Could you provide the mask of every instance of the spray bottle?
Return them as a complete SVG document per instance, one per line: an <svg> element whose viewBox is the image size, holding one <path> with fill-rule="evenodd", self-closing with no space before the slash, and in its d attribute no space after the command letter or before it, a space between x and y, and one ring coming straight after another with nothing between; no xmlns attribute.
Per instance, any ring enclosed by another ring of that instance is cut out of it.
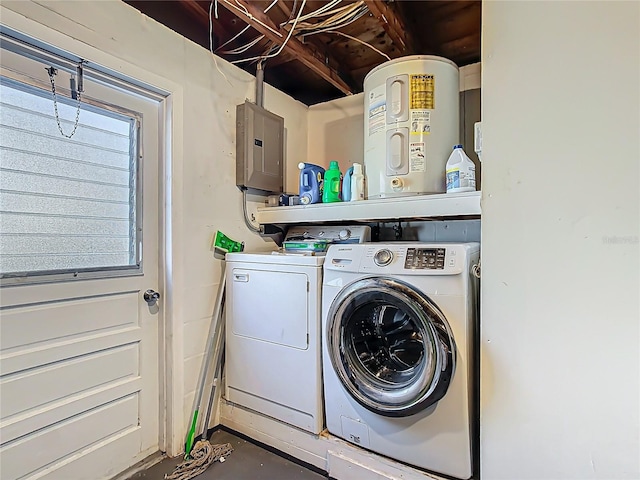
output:
<svg viewBox="0 0 640 480"><path fill-rule="evenodd" d="M317 165L301 162L298 166L301 171L300 174L300 182L299 189L300 203L304 205L321 202L323 189L323 177L325 173L325 169Z"/></svg>

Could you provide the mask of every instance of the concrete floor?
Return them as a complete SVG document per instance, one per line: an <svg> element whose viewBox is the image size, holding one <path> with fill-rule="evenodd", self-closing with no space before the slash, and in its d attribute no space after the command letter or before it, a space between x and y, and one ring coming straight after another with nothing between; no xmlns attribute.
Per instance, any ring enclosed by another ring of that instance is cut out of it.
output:
<svg viewBox="0 0 640 480"><path fill-rule="evenodd" d="M223 430L218 430L212 434L210 440L211 444L226 443L231 443L234 450L226 459L225 463L215 462L203 473L194 480L312 480L326 479L326 476L308 469L267 450L251 442ZM166 459L147 470L134 475L130 480L163 480L165 475L171 473L180 462L182 457Z"/></svg>

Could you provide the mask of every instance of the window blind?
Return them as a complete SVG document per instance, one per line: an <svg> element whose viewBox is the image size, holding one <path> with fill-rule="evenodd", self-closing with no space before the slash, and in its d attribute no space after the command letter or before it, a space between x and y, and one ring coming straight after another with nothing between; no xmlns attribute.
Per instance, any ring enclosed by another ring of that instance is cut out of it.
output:
<svg viewBox="0 0 640 480"><path fill-rule="evenodd" d="M136 119L91 105L81 104L78 128L71 139L62 136L58 130L50 92L3 78L0 84L0 274L8 274L95 269L132 266L137 264L136 245ZM73 130L76 116L76 101L57 96L61 128L68 134Z"/></svg>

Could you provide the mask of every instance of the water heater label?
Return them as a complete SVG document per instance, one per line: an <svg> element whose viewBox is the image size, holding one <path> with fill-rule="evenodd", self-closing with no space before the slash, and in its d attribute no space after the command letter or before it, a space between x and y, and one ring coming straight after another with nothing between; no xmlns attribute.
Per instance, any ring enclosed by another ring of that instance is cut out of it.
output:
<svg viewBox="0 0 640 480"><path fill-rule="evenodd" d="M435 76L431 74L414 74L410 76L410 109L435 109Z"/></svg>
<svg viewBox="0 0 640 480"><path fill-rule="evenodd" d="M368 130L369 136L384 130L385 126L386 112L386 84L374 89L369 94L368 105Z"/></svg>
<svg viewBox="0 0 640 480"><path fill-rule="evenodd" d="M431 132L430 111L428 110L411 110L411 135L429 134Z"/></svg>
<svg viewBox="0 0 640 480"><path fill-rule="evenodd" d="M425 142L418 142L416 143L410 143L410 147L409 166L410 172L426 172L426 159Z"/></svg>

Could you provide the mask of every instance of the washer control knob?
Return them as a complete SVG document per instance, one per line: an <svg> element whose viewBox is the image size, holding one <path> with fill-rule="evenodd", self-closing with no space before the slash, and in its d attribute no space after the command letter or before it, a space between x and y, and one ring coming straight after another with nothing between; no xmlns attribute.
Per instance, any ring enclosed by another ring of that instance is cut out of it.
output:
<svg viewBox="0 0 640 480"><path fill-rule="evenodd" d="M379 266L385 266L390 264L393 259L393 254L390 250L386 249L381 249L376 252L374 256L374 263Z"/></svg>
<svg viewBox="0 0 640 480"><path fill-rule="evenodd" d="M348 240L351 236L351 231L348 229L341 229L338 235L339 240L343 240L341 241Z"/></svg>

